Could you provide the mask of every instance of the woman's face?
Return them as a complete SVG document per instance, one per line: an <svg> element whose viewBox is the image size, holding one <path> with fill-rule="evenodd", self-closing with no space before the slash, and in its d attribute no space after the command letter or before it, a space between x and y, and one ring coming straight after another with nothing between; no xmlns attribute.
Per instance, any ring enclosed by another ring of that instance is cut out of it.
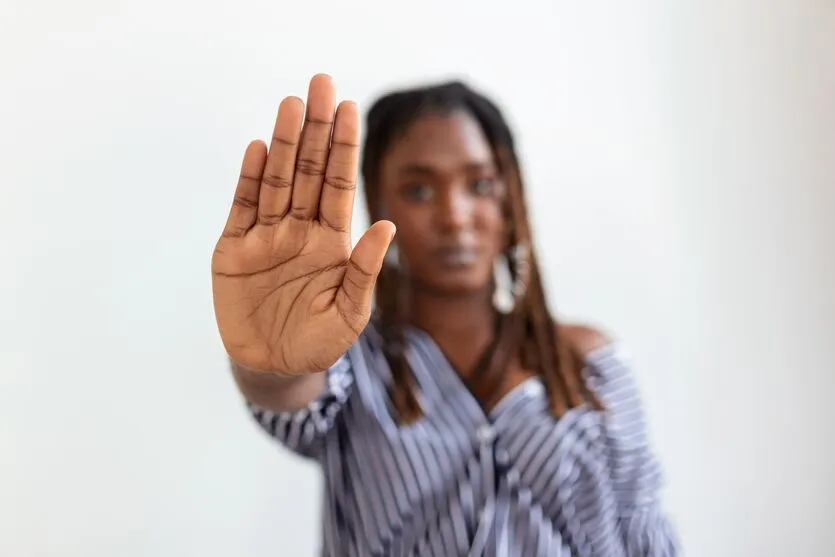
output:
<svg viewBox="0 0 835 557"><path fill-rule="evenodd" d="M428 113L414 121L389 149L381 162L379 182L385 216L397 226L396 245L414 286L447 295L472 293L490 287L494 260L506 246L505 205L505 186L501 179L490 145L478 121L467 112L456 111L448 114Z"/></svg>

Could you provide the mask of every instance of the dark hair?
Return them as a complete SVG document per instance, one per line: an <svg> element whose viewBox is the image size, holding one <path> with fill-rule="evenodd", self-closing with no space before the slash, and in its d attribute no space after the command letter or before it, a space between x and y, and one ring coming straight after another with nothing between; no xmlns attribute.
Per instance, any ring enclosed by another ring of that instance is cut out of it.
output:
<svg viewBox="0 0 835 557"><path fill-rule="evenodd" d="M536 370L544 382L551 410L556 417L586 401L599 408L599 402L587 388L581 376L583 358L557 335L555 323L548 310L532 241L520 170L511 131L497 106L488 99L458 80L439 84L393 92L378 99L368 112L361 166L365 189L365 198L370 220L375 221L384 218L379 187L380 162L393 141L420 116L433 112L443 114L458 110L465 110L479 122L493 150L495 159L507 187L508 249L506 254L514 284L515 308L500 320L495 338L477 369L467 381L469 388L482 403L489 406L496 402L508 364L514 355L519 355L525 368ZM391 399L395 410L401 421L408 423L420 418L422 412L415 393L416 385L405 355L405 329L408 318L408 276L395 266L385 264L377 282L375 319L383 342L383 351L392 371Z"/></svg>

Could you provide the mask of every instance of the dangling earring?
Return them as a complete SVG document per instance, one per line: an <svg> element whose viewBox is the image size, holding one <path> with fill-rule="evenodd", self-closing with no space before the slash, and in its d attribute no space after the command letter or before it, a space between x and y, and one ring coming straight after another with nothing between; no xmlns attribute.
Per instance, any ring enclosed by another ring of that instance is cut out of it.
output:
<svg viewBox="0 0 835 557"><path fill-rule="evenodd" d="M507 314L513 311L519 299L523 296L527 282L529 269L529 252L526 244L521 243L513 246L508 250L507 254L501 253L494 263L494 287L493 302L494 306L500 313ZM511 271L510 261L512 261L513 268L516 272L515 281Z"/></svg>
<svg viewBox="0 0 835 557"><path fill-rule="evenodd" d="M507 314L511 312L515 305L515 299L513 291L514 284L506 254L500 254L496 259L494 263L494 283L493 304L497 311L503 314Z"/></svg>
<svg viewBox="0 0 835 557"><path fill-rule="evenodd" d="M516 278L512 286L512 294L515 302L524 295L529 276L530 266L530 251L527 243L518 243L511 248L510 253L516 273Z"/></svg>

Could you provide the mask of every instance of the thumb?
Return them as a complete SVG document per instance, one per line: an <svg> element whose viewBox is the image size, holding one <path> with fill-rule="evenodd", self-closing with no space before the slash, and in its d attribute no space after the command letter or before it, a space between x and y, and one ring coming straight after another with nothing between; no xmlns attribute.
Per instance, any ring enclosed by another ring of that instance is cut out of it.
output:
<svg viewBox="0 0 835 557"><path fill-rule="evenodd" d="M383 263L386 252L394 236L396 229L392 222L383 220L375 223L365 232L352 251L344 278L335 300L338 309L343 316L354 316L366 320L370 312L372 292Z"/></svg>

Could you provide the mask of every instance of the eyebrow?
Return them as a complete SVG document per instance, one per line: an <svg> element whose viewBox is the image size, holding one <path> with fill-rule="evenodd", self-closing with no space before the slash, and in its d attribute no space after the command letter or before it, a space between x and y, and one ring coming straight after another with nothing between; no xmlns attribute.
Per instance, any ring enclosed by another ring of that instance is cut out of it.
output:
<svg viewBox="0 0 835 557"><path fill-rule="evenodd" d="M428 164L412 163L404 166L399 169L399 173L402 174L433 175L438 174L438 169ZM468 171L481 171L494 168L494 163L486 161L484 162L470 162L465 164L463 168Z"/></svg>

